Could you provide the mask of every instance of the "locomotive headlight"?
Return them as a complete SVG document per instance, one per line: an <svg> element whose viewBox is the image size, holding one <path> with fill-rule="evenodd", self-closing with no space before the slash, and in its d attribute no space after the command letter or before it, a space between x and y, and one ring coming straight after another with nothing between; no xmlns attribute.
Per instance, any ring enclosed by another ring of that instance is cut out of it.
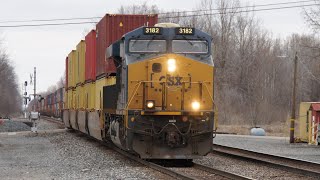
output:
<svg viewBox="0 0 320 180"><path fill-rule="evenodd" d="M192 109L195 110L199 110L200 108L200 103L198 101L194 101L193 103L192 101Z"/></svg>
<svg viewBox="0 0 320 180"><path fill-rule="evenodd" d="M176 69L176 60L174 59L168 59L168 63L167 61L168 65L168 71L170 72L174 72Z"/></svg>
<svg viewBox="0 0 320 180"><path fill-rule="evenodd" d="M146 103L146 107L149 109L154 109L155 107L155 101L153 100L147 100Z"/></svg>

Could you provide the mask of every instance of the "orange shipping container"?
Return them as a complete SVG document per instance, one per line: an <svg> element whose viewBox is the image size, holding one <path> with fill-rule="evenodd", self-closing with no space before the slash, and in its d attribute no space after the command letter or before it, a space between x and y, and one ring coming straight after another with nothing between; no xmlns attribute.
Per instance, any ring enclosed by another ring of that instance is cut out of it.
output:
<svg viewBox="0 0 320 180"><path fill-rule="evenodd" d="M105 61L105 56L106 48L121 38L125 34L139 27L144 26L153 26L157 23L158 19L157 15L130 15L110 14L106 14L100 21L96 26L97 32L97 44L96 73L96 77L100 76L104 74L110 74L116 72L116 68L112 60Z"/></svg>
<svg viewBox="0 0 320 180"><path fill-rule="evenodd" d="M85 60L85 81L94 81L96 78L96 32L97 31L93 30L87 34L85 38L86 47Z"/></svg>

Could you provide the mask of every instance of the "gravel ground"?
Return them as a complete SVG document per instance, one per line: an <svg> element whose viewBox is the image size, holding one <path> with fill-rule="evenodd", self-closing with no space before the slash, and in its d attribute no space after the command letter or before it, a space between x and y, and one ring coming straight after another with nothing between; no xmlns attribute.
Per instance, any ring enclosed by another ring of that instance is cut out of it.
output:
<svg viewBox="0 0 320 180"><path fill-rule="evenodd" d="M15 119L3 121L3 123L0 123L0 132L12 132L27 131L31 131L32 122L30 120L21 118L17 118ZM44 120L46 119L42 119L39 121L37 121L37 129L40 130L62 129L64 129L64 127L63 125L48 121Z"/></svg>
<svg viewBox="0 0 320 180"><path fill-rule="evenodd" d="M289 138L277 137L263 137L238 135L224 135L220 134L215 138L213 139L213 143L217 144L222 145L233 147L249 150L263 153L276 155L281 156L298 159L320 163L320 146L317 146L300 143L292 144L289 143Z"/></svg>
<svg viewBox="0 0 320 180"><path fill-rule="evenodd" d="M47 121L43 119L41 119L38 123L38 127L37 125L38 130L43 130L58 129L63 129L65 128L64 125L58 124L53 122Z"/></svg>
<svg viewBox="0 0 320 180"><path fill-rule="evenodd" d="M30 127L22 122L18 121L8 120L6 120L1 123L0 124L0 132L9 132L26 131L30 131L31 129Z"/></svg>
<svg viewBox="0 0 320 180"><path fill-rule="evenodd" d="M209 154L209 155L202 159L196 160L194 160L194 162L219 169L220 170L230 172L255 179L280 179L295 180L299 180L303 179L305 180L314 179L316 178L307 177L299 174L295 174L282 170L277 169L275 168L264 166L260 164L257 163L244 161L229 157L219 155L215 155Z"/></svg>
<svg viewBox="0 0 320 180"><path fill-rule="evenodd" d="M1 179L172 179L165 175L129 160L113 151L103 146L98 142L82 134L74 132L65 132L61 133L38 134L9 136L5 138L0 138L0 169Z"/></svg>
<svg viewBox="0 0 320 180"><path fill-rule="evenodd" d="M227 180L229 179L222 176L210 173L197 169L189 167L190 168L183 168L179 167L181 168L169 168L172 170L181 173L183 173L185 176L194 178L199 180L216 179L223 180Z"/></svg>

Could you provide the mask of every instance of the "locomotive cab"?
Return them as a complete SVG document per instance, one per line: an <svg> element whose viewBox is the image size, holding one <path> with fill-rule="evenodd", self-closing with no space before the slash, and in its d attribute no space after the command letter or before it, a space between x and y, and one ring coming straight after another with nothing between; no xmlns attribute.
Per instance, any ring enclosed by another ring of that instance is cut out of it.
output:
<svg viewBox="0 0 320 180"><path fill-rule="evenodd" d="M211 36L197 29L188 27L163 26L141 27L124 35L122 39L109 47L107 51L107 57L113 59L117 67L117 82L114 86L104 90L104 108L109 138L121 148L134 152L144 159L192 159L203 156L211 151L214 120L213 84L214 80L214 69L211 48Z"/></svg>

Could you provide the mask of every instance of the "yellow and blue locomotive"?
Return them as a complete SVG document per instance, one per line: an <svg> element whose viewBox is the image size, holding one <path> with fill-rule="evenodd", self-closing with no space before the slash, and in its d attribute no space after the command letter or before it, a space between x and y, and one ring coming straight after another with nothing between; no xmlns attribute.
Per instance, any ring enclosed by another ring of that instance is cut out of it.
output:
<svg viewBox="0 0 320 180"><path fill-rule="evenodd" d="M142 27L125 34L122 39L114 43L107 48L106 57L114 62L117 68L115 84L103 87L103 113L105 137L111 139L113 143L125 150L138 154L142 159L193 159L205 155L211 151L214 123L214 67L211 49L212 39L208 34L195 28L186 27L170 24L159 24L154 27Z"/></svg>

